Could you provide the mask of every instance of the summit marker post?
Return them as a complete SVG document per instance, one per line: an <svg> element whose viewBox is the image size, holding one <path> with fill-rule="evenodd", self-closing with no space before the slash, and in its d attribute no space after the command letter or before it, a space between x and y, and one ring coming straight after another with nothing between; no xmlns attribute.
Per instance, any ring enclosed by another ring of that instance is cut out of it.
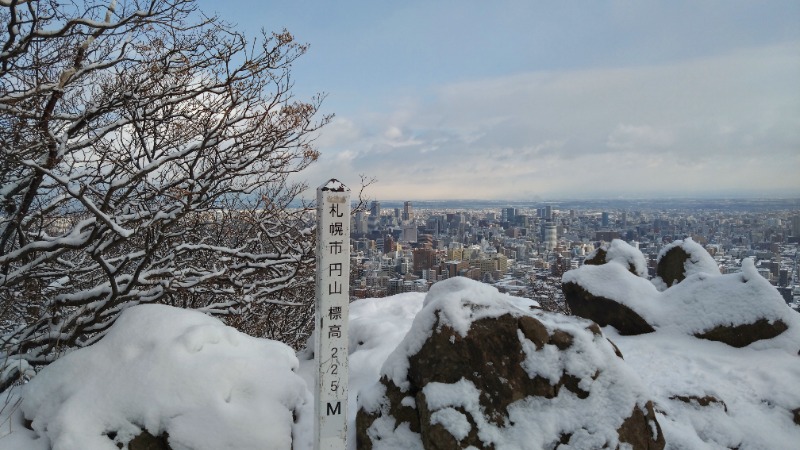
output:
<svg viewBox="0 0 800 450"><path fill-rule="evenodd" d="M317 189L317 228L315 328L316 332L314 352L317 367L315 397L315 450L345 450L347 438L346 426L348 394L348 320L350 261L350 190L338 180L332 179Z"/></svg>

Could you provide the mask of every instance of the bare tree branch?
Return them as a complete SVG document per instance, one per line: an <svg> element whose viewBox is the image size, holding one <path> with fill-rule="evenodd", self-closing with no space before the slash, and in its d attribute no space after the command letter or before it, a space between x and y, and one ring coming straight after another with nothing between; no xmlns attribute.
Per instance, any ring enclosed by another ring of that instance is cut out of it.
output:
<svg viewBox="0 0 800 450"><path fill-rule="evenodd" d="M192 0L87 1L62 5L54 0L30 1L0 0L0 157L0 391L28 370L55 360L63 347L82 346L97 341L124 308L141 303L162 302L218 315L243 330L298 345L307 335L311 324L314 234L310 208L293 208L305 185L290 183L287 177L304 169L319 157L313 143L317 131L331 119L317 116L322 96L303 103L292 96L291 64L307 50L286 31L265 34L254 43L216 18L199 15Z"/></svg>

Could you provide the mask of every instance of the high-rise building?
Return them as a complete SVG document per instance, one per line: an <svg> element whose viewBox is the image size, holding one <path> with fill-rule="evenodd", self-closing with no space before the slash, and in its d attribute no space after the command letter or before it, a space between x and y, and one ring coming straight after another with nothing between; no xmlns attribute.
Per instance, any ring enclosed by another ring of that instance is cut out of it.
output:
<svg viewBox="0 0 800 450"><path fill-rule="evenodd" d="M402 215L401 219L404 221L409 221L413 219L413 211L412 202L410 201L405 201Z"/></svg>
<svg viewBox="0 0 800 450"><path fill-rule="evenodd" d="M556 247L557 243L557 226L549 221L544 224L544 242L546 251L552 250Z"/></svg>
<svg viewBox="0 0 800 450"><path fill-rule="evenodd" d="M376 201L372 201L370 207L370 215L368 219L368 231L371 233L375 231L379 228L380 222L380 217L381 211L380 202Z"/></svg>
<svg viewBox="0 0 800 450"><path fill-rule="evenodd" d="M418 230L416 226L412 225L403 226L401 242L410 243L417 243L417 236Z"/></svg>
<svg viewBox="0 0 800 450"><path fill-rule="evenodd" d="M779 277L778 286L783 287L784 287L788 285L788 277L789 273L788 269L779 269Z"/></svg>
<svg viewBox="0 0 800 450"><path fill-rule="evenodd" d="M552 220L552 206L550 205L546 205L545 208L545 217L543 217L547 220Z"/></svg>
<svg viewBox="0 0 800 450"><path fill-rule="evenodd" d="M516 208L512 207L506 207L508 208L503 208L501 212L501 221L504 222L512 222L516 216Z"/></svg>
<svg viewBox="0 0 800 450"><path fill-rule="evenodd" d="M415 273L430 269L436 264L436 254L435 250L428 248L421 248L413 250L413 269Z"/></svg>
<svg viewBox="0 0 800 450"><path fill-rule="evenodd" d="M355 215L354 220L353 218L354 225L353 229L357 235L363 235L367 233L367 217L363 211L358 211Z"/></svg>
<svg viewBox="0 0 800 450"><path fill-rule="evenodd" d="M800 215L796 215L791 218L792 232L792 236L800 236Z"/></svg>
<svg viewBox="0 0 800 450"><path fill-rule="evenodd" d="M393 238L391 234L387 234L384 239L383 242L383 252L386 253L394 252L396 250L396 246Z"/></svg>
<svg viewBox="0 0 800 450"><path fill-rule="evenodd" d="M608 227L609 225L609 213L604 211L603 213L602 211L602 226L604 227Z"/></svg>

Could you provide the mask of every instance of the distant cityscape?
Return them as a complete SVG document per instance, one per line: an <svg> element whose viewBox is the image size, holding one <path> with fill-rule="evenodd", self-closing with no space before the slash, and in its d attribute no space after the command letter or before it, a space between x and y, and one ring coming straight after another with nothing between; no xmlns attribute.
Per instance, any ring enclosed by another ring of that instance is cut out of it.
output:
<svg viewBox="0 0 800 450"><path fill-rule="evenodd" d="M678 239L690 238L704 246L717 262L722 273L741 271L741 260L754 257L759 272L775 286L789 305L800 309L800 274L798 270L798 247L800 239L800 200L678 200L644 200L533 202L455 201L421 202L370 202L367 210L356 212L352 218L353 266L351 273L351 298L381 297L406 292L426 292L432 284L450 277L463 276L494 285L501 291L538 300L545 307L558 310L566 308L560 288L561 274L578 266L599 246L614 239L622 239L641 250L648 262L650 276L654 276L657 256L664 245Z"/></svg>

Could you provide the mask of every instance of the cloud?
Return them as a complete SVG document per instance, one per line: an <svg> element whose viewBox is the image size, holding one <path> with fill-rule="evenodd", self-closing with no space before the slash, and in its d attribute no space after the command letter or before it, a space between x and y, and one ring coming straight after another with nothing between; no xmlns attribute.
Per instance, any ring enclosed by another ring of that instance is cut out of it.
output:
<svg viewBox="0 0 800 450"><path fill-rule="evenodd" d="M647 125L635 126L637 125L620 124L611 132L607 139L606 146L614 150L640 150L645 151L653 149L660 149L669 148L674 142L674 137L670 131Z"/></svg>
<svg viewBox="0 0 800 450"><path fill-rule="evenodd" d="M334 117L330 123L325 127L323 132L321 132L315 144L321 148L337 148L356 144L363 136L362 132L353 120L339 117Z"/></svg>
<svg viewBox="0 0 800 450"><path fill-rule="evenodd" d="M714 192L742 189L742 179L752 191L773 191L777 188L800 194L796 177L800 167L800 93L795 80L800 79L800 42L742 50L722 55L658 65L525 73L442 85L431 96L408 99L394 106L344 118L330 130L323 130L319 145L324 155L350 151L347 163L325 167L347 172L339 176L353 178L360 173L378 177L370 195L386 199L467 198L518 198L524 195L590 197L634 192L643 195Z"/></svg>

